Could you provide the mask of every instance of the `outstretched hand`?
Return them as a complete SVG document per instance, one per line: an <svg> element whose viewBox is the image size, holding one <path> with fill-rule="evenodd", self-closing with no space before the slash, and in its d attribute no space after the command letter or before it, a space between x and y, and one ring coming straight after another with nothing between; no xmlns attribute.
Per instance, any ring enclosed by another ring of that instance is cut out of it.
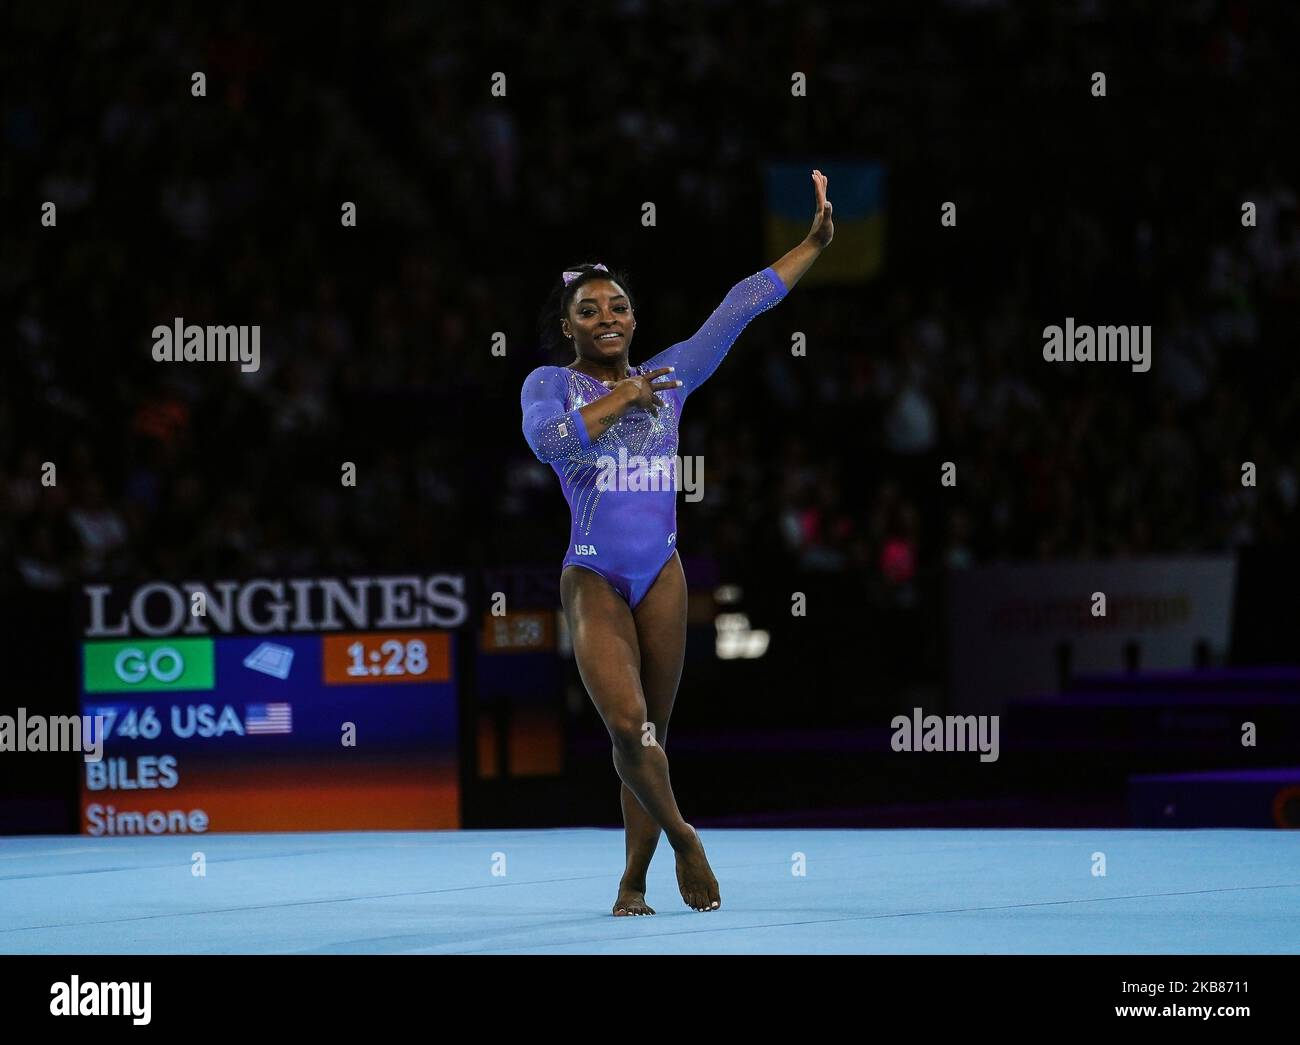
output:
<svg viewBox="0 0 1300 1045"><path fill-rule="evenodd" d="M813 224L807 239L822 249L831 242L834 232L832 218L832 205L827 198L826 191L828 180L819 170L814 169L812 175L815 191L816 206Z"/></svg>

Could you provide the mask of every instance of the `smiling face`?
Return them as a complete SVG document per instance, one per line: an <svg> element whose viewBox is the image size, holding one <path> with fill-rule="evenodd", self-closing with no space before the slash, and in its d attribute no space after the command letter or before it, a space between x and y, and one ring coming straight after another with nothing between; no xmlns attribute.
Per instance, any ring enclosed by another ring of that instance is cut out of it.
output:
<svg viewBox="0 0 1300 1045"><path fill-rule="evenodd" d="M629 299L620 284L608 279L591 279L578 289L561 323L562 334L572 338L576 355L581 359L605 367L614 367L625 363L636 323Z"/></svg>

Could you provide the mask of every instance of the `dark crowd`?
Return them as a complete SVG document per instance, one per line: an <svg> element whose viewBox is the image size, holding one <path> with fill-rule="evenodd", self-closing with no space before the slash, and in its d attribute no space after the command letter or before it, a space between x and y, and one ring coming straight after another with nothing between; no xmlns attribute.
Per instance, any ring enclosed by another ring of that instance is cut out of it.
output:
<svg viewBox="0 0 1300 1045"><path fill-rule="evenodd" d="M593 260L628 269L639 312L633 363L692 333L736 281L770 263L763 239L763 163L793 160L834 173L836 162L879 161L887 167L884 267L861 285L799 287L749 328L683 416L681 452L704 457L704 500L678 505L683 558L716 565L695 575L843 574L886 603L923 598L925 578L988 561L1219 551L1292 539L1300 494L1300 371L1295 360L1300 278L1294 7L1243 2L899 5L744 3L673 4L632 1L603 5L362 5L312 16L249 4L6 9L0 101L4 361L0 391L0 551L7 599L67 589L86 578L178 578L487 566L560 566L569 525L554 473L532 457L520 434L519 385L542 362L537 311L565 266ZM174 321L261 325L261 367L153 361L151 328ZM1043 327L1076 323L1152 325L1152 367L1043 361ZM807 74L808 97L791 97L793 72ZM957 226L940 227L943 202L957 204ZM656 202L657 226L640 225L644 200ZM341 225L342 203L356 203L357 227ZM807 356L790 354L792 332L806 334ZM43 202L56 203L57 225L41 226ZM1107 73L1106 97L1091 93L1094 71ZM955 464L956 486L940 485L942 463ZM506 97L491 96L493 73L505 73ZM1255 464L1258 485L1242 486L1243 463Z"/></svg>

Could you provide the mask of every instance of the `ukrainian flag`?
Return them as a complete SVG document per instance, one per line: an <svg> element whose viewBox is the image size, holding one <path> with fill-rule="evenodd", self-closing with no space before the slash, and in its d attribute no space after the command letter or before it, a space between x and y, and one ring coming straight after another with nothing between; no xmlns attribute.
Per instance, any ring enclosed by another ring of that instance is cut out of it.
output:
<svg viewBox="0 0 1300 1045"><path fill-rule="evenodd" d="M814 165L828 177L828 196L833 206L834 240L800 282L804 285L862 283L877 275L883 264L885 222L884 165L880 163L828 163L810 161L802 163L768 163L765 170L766 204L765 220L766 254L775 260L806 237L814 216L815 194L811 173Z"/></svg>

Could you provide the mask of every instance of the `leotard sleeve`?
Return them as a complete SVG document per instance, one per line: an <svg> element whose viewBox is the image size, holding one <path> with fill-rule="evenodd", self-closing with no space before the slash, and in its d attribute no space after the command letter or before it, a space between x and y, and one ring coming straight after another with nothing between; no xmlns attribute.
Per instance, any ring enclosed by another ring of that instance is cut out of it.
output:
<svg viewBox="0 0 1300 1045"><path fill-rule="evenodd" d="M770 266L738 282L694 335L669 347L648 360L642 368L643 372L667 366L676 367L672 377L684 382L680 391L683 399L702 384L715 371L738 336L753 318L776 305L787 294L787 288Z"/></svg>
<svg viewBox="0 0 1300 1045"><path fill-rule="evenodd" d="M592 444L578 409L565 411L565 394L567 386L567 376L562 368L554 366L542 366L532 371L525 380L521 393L522 427L525 439L539 461L551 463L579 455L589 450Z"/></svg>

